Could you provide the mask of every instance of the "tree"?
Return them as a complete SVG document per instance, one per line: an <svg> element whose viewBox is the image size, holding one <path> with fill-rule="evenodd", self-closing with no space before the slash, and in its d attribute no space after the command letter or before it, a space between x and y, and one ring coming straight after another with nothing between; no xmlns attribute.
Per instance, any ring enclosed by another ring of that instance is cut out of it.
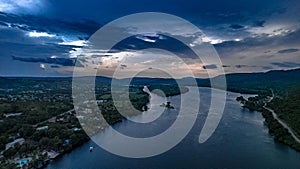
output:
<svg viewBox="0 0 300 169"><path fill-rule="evenodd" d="M49 138L45 137L43 137L39 142L41 146L45 148L48 147L50 141Z"/></svg>
<svg viewBox="0 0 300 169"><path fill-rule="evenodd" d="M7 150L3 152L4 157L9 158L11 158L18 152L12 147Z"/></svg>

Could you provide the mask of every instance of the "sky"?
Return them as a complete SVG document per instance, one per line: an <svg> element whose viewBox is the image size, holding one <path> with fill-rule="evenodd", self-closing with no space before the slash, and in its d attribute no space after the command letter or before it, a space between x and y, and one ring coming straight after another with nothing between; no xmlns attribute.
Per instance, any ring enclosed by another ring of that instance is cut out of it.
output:
<svg viewBox="0 0 300 169"><path fill-rule="evenodd" d="M98 75L113 76L117 69L124 78L146 68L146 72L140 76L161 76L154 67L159 65L170 72L175 72L176 77L184 77L188 74L185 70L192 71L196 77L207 77L207 72L213 72L221 68L227 73L252 72L262 72L281 69L294 69L300 67L300 2L296 0L213 0L184 1L180 0L168 1L164 0L158 1L152 0L130 1L118 0L113 2L109 0L28 0L0 0L0 76L72 76L76 60L85 48L89 48L92 58L87 61L82 59L76 63L82 69L88 66L98 70ZM197 35L182 24L165 21L158 23L141 20L138 26L130 29L117 25L114 29L123 34L129 34L134 35L117 44L111 52L104 52L99 49L90 49L89 39L95 32L103 26L121 17L140 12L160 12L174 15L182 18L197 26L203 34ZM222 63L212 63L206 64L201 61L187 48L203 44L213 45L219 56ZM172 36L184 38L191 42L189 46L185 46L169 36L164 35L162 31L167 25L172 31ZM170 51L147 51L148 48L158 48Z"/></svg>

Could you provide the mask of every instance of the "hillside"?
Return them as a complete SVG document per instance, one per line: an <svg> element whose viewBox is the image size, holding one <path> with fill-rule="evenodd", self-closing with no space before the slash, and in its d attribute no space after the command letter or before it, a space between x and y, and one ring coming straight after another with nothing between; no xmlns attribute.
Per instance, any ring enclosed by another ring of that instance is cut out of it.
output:
<svg viewBox="0 0 300 169"><path fill-rule="evenodd" d="M294 69L292 70L276 70L263 73L242 73L228 74L226 75L227 85L227 90L234 92L253 94L270 94L270 89L273 89L275 93L282 95L288 91L299 86L300 82L300 69ZM206 87L210 86L209 79L197 79L198 85L201 86L206 86ZM213 78L216 80L220 79L221 76Z"/></svg>

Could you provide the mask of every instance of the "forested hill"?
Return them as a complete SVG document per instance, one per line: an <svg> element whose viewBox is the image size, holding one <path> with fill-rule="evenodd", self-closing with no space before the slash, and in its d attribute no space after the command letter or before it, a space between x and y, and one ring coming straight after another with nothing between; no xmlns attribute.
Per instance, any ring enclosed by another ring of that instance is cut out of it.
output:
<svg viewBox="0 0 300 169"><path fill-rule="evenodd" d="M300 86L300 69L294 69L292 70L276 70L267 72L257 73L242 73L226 74L227 86L227 90L241 93L262 94L268 92L272 89L279 94L283 94L289 90ZM39 78L37 77L16 77L12 78L6 77L4 78L0 78L0 88L17 88L24 85L21 85L25 83L32 86L39 85L43 85L47 86L48 82L53 81L54 85L56 82L58 87L63 86L67 88L70 88L72 84L71 83L72 78L70 77L44 78L46 77ZM156 78L149 78L137 77L133 79L115 79L118 84L128 84L129 82L133 85L172 85L176 84L176 80L172 79ZM98 76L96 79L96 84L105 84L109 85L112 79L110 78ZM210 87L210 79L196 79L199 87ZM184 78L182 79L176 79L181 82L186 85L191 85L192 78ZM217 81L224 75L212 78ZM223 88L222 86L218 86L216 87ZM91 78L90 76L85 78Z"/></svg>
<svg viewBox="0 0 300 169"><path fill-rule="evenodd" d="M276 70L263 73L240 73L228 74L226 75L227 85L227 90L235 92L245 93L262 94L269 91L272 89L278 94L283 94L292 89L300 86L300 69L295 69L291 70ZM198 86L210 86L209 79L198 79ZM216 80L220 79L221 76L213 78Z"/></svg>

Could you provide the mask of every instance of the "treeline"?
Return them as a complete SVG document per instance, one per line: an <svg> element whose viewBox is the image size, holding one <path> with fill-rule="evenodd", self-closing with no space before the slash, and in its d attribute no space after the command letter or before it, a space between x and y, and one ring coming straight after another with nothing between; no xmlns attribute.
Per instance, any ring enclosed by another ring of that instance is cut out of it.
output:
<svg viewBox="0 0 300 169"><path fill-rule="evenodd" d="M282 126L273 116L272 113L264 108L263 107L265 103L268 99L267 95L259 95L257 96L248 98L248 99L243 98L243 96L237 97L236 100L242 103L244 108L246 108L252 111L260 111L265 119L265 123L269 129L269 133L273 135L275 140L288 145L298 151L300 151L300 144L296 142L287 129ZM271 102L267 104L267 108L268 107L272 108L279 118L285 122L288 126L292 128L296 135L299 137L300 129L300 88L296 88L298 89L293 89L287 92L287 94L281 95L277 94Z"/></svg>
<svg viewBox="0 0 300 169"><path fill-rule="evenodd" d="M106 121L110 124L114 124L121 121L125 118L118 110L116 106L124 112L122 113L128 116L132 116L137 115L142 113L144 107L148 104L149 100L149 95L146 93L142 91L143 87L129 87L129 101L128 99L128 95L127 97L126 92L122 91L128 89L125 87L121 87L121 86L117 89L120 91L115 91L113 92L117 92L116 95L118 102L117 101L112 99L112 97L111 93L102 95L97 97L97 100L105 100L105 102L98 104L102 114ZM127 105L131 105L136 109L129 109L131 108Z"/></svg>
<svg viewBox="0 0 300 169"><path fill-rule="evenodd" d="M300 139L300 88L299 88L288 91L285 95L281 97L277 97L272 100L268 105L270 107L274 110L280 119L281 119L289 125Z"/></svg>
<svg viewBox="0 0 300 169"><path fill-rule="evenodd" d="M290 146L291 147L298 151L300 151L300 144L296 142L292 136L291 135L286 128L285 128L275 119L274 118L271 112L265 109L263 109L262 112L262 114L265 119L265 123L268 127L269 129L269 133L273 135L275 140Z"/></svg>
<svg viewBox="0 0 300 169"><path fill-rule="evenodd" d="M176 85L149 85L148 87L150 91L158 95L167 97L172 96L173 96L185 93L189 91L190 90L186 87L179 87Z"/></svg>
<svg viewBox="0 0 300 169"><path fill-rule="evenodd" d="M1 149L6 160L0 164L0 168L16 168L16 166L8 162L9 159L22 158L32 157L33 160L26 165L30 168L37 168L40 164L44 165L48 159L47 151L54 151L60 154L71 151L71 150L89 140L89 138L83 130L82 130L78 121L74 114L67 114L56 118L56 122L46 122L35 127L35 126L28 124L24 124L19 118L15 121L13 129L6 132L2 132L0 138L1 145ZM23 138L26 140L22 144L16 143L11 147L5 150L5 144L13 141L17 138ZM37 129L40 127L46 127L43 129Z"/></svg>
<svg viewBox="0 0 300 169"><path fill-rule="evenodd" d="M294 89L298 87L300 83L300 69L296 69L292 70L276 70L263 73L240 73L228 74L225 76L227 85L227 90L234 92L252 94L271 95L271 89L273 89L276 94L282 95L286 95L287 91ZM210 87L210 79L197 79L198 86ZM217 81L223 78L223 75L212 78ZM223 88L220 83L219 88Z"/></svg>
<svg viewBox="0 0 300 169"><path fill-rule="evenodd" d="M236 99L237 101L242 103L242 107L249 109L251 111L260 111L260 113L263 109L263 106L267 97L267 95L257 95L259 96L250 97L247 99L246 99L242 96L237 97Z"/></svg>

